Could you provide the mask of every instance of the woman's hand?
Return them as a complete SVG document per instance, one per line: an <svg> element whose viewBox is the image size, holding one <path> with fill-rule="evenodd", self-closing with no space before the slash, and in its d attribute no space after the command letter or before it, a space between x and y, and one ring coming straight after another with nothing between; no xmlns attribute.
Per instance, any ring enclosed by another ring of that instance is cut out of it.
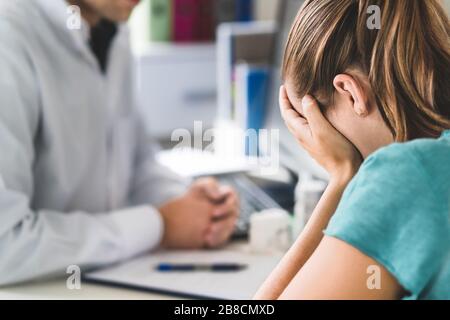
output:
<svg viewBox="0 0 450 320"><path fill-rule="evenodd" d="M346 186L358 169L361 163L361 156L354 146L331 125L322 114L317 103L312 97L308 96L303 99L304 104L301 110L296 110L290 102L285 87L280 88L280 106L283 117L289 129L301 144L331 175L331 181L314 210L304 229L288 252L255 295L255 299L275 299L279 298L316 249L323 238L323 233L336 209Z"/></svg>
<svg viewBox="0 0 450 320"><path fill-rule="evenodd" d="M354 176L362 162L362 158L360 154L353 144L349 141L333 127L323 115L316 100L311 96L308 95L303 98L302 105L303 110L296 110L291 103L287 94L286 88L283 85L280 89L279 101L282 116L289 130L299 142L316 161L330 174L331 180L348 181Z"/></svg>

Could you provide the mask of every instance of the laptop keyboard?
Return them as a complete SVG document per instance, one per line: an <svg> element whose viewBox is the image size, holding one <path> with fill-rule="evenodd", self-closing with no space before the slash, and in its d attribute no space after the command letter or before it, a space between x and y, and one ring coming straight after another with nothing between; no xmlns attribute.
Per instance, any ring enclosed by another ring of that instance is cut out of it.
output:
<svg viewBox="0 0 450 320"><path fill-rule="evenodd" d="M250 218L252 214L257 213L263 210L275 208L280 208L280 205L274 201L271 197L252 181L243 174L233 174L229 175L225 175L216 177L220 183L232 186L238 194L240 199L240 217L237 223L233 238L243 238L248 236L250 224Z"/></svg>

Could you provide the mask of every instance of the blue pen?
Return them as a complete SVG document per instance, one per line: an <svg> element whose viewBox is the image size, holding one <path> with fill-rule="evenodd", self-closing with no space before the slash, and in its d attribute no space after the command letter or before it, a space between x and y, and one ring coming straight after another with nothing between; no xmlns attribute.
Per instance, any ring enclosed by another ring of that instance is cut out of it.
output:
<svg viewBox="0 0 450 320"><path fill-rule="evenodd" d="M224 272L230 272L239 271L248 267L245 265L233 263L204 264L182 264L166 263L162 263L157 265L155 269L161 272L184 272L201 271Z"/></svg>

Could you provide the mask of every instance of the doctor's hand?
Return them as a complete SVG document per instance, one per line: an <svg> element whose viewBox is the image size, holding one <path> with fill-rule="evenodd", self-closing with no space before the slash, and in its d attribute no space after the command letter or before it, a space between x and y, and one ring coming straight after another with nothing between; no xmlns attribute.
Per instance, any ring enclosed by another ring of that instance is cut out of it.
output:
<svg viewBox="0 0 450 320"><path fill-rule="evenodd" d="M362 158L356 147L339 132L335 129L322 113L316 100L310 95L305 96L302 100L301 106L294 107L290 101L285 87L283 85L280 90L279 102L282 116L289 130L308 153L330 174L331 180L349 181L361 166Z"/></svg>
<svg viewBox="0 0 450 320"><path fill-rule="evenodd" d="M206 247L216 247L225 243L229 238L233 232L238 214L238 202L236 193L227 187L221 187L214 179L207 178L196 181L184 195L176 199L170 201L159 208L159 210L164 221L164 233L162 242L162 246L167 248L186 249L194 249Z"/></svg>
<svg viewBox="0 0 450 320"><path fill-rule="evenodd" d="M221 185L213 178L203 178L198 180L192 185L191 190L210 202L213 207L211 222L208 228L205 238L205 246L211 248L224 245L229 239L234 231L239 214L239 200L236 192L230 187Z"/></svg>

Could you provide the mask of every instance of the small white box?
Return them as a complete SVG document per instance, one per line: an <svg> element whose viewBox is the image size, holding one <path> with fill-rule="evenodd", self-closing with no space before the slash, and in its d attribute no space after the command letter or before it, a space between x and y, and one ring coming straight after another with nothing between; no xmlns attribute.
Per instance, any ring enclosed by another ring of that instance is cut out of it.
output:
<svg viewBox="0 0 450 320"><path fill-rule="evenodd" d="M291 246L291 228L290 230L291 220L290 216L286 211L279 209L270 209L251 215L250 222L250 246L253 253L265 253L284 252Z"/></svg>

